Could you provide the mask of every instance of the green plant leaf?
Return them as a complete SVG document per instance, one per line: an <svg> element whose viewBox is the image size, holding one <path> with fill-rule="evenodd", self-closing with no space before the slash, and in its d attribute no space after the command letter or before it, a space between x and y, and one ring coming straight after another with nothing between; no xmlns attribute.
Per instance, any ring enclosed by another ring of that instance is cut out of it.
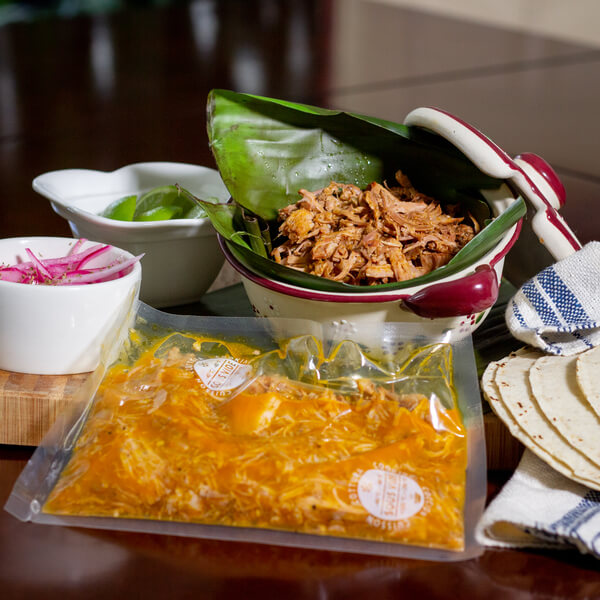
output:
<svg viewBox="0 0 600 600"><path fill-rule="evenodd" d="M241 225L242 219L242 210L240 206L234 202L225 203L221 202L216 198L202 199L196 197L187 190L177 185L177 188L183 196L201 208L211 221L212 225L218 233L226 239L231 241L251 251L251 247L244 239L248 236Z"/></svg>
<svg viewBox="0 0 600 600"><path fill-rule="evenodd" d="M456 254L447 265L436 270L442 270L452 266L453 272L461 269L478 260L487 254L500 240L506 231L526 215L527 211L527 207L522 197L519 197L505 210L497 217L495 218Z"/></svg>
<svg viewBox="0 0 600 600"><path fill-rule="evenodd" d="M394 181L394 174L399 168L409 177L416 188L442 201L452 202L459 194L468 194L469 190L497 188L501 182L484 174L450 143L426 131L371 117L223 90L212 90L207 100L207 126L210 145L223 181L237 203L268 221L276 218L278 209L300 200L298 189L318 190L334 181L353 183L363 188L371 182Z"/></svg>

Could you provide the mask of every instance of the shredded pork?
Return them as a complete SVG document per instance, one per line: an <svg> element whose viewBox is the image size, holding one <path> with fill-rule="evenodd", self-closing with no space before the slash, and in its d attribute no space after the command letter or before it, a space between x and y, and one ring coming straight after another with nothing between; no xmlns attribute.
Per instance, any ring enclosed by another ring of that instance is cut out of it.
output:
<svg viewBox="0 0 600 600"><path fill-rule="evenodd" d="M425 274L447 263L480 230L477 221L469 215L461 216L459 205L446 205L444 213L439 202L417 191L402 172L398 171L396 175L398 186L390 187L373 182L363 191L355 185L332 182L324 189L314 192L300 190L301 200L279 210L280 232L287 240L272 251L275 262L312 274L355 285L370 285L408 280Z"/></svg>

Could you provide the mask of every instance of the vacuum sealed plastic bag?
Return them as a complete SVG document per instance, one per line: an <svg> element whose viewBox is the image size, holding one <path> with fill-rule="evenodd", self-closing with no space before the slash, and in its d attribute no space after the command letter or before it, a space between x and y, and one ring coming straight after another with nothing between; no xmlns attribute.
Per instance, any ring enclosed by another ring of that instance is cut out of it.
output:
<svg viewBox="0 0 600 600"><path fill-rule="evenodd" d="M54 426L16 483L5 508L18 518L36 522L164 533L441 560L462 560L480 553L472 532L485 500L485 453L479 395L470 340L452 341L451 336L427 337L419 327L385 323L354 336L360 343L308 321L173 316L142 306L116 361L94 373L96 386Z"/></svg>

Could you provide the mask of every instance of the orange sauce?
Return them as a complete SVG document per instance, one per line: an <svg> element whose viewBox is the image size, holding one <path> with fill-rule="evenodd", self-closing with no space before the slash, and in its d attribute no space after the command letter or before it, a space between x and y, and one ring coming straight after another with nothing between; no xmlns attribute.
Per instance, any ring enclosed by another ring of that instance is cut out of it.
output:
<svg viewBox="0 0 600 600"><path fill-rule="evenodd" d="M201 385L191 357L172 349L168 357L156 358L156 346L144 352L132 366L115 365L105 376L71 457L43 508L45 512L58 514L139 518L274 529L411 544L454 550L463 549L463 511L467 457L465 430L457 409L445 410L420 394L398 395L361 380L356 393L342 394L322 386L307 386L281 376L259 376L240 393L227 397L215 395Z"/></svg>

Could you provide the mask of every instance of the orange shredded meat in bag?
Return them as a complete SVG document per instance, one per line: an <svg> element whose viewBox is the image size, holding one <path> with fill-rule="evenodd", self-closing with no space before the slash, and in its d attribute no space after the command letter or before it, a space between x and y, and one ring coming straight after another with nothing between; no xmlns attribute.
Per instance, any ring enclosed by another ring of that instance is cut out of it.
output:
<svg viewBox="0 0 600 600"><path fill-rule="evenodd" d="M157 358L155 346L144 352L132 366L115 365L104 378L71 457L43 508L46 513L166 520L262 528L411 544L459 551L463 548L463 511L467 457L466 434L458 411L444 409L421 394L397 394L366 379L359 380L356 393L342 394L322 386L307 386L282 376L259 375L243 391L228 398L218 397L201 385L193 367L194 357L171 348L167 357Z"/></svg>

